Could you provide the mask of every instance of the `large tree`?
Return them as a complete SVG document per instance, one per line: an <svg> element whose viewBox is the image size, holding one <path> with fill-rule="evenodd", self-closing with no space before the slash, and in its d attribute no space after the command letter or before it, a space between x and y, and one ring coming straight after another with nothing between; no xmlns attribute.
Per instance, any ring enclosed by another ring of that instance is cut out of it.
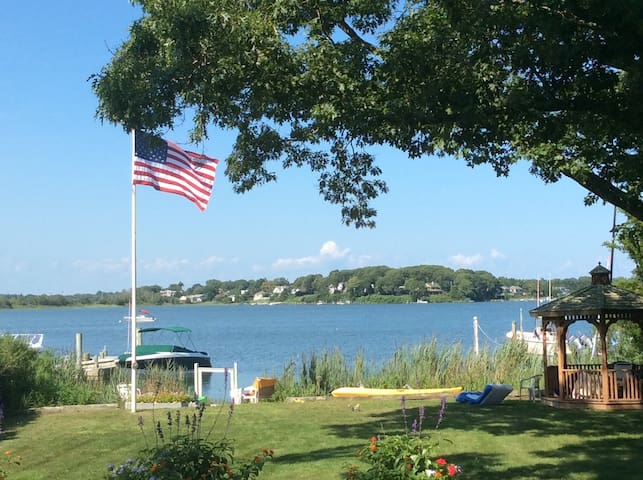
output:
<svg viewBox="0 0 643 480"><path fill-rule="evenodd" d="M531 172L549 183L567 176L587 189L586 204L602 198L643 221L641 150L643 119L643 3L639 0L440 0L409 1L373 0L132 0L142 8L143 17L132 25L129 38L114 54L110 63L91 79L99 100L98 117L130 128L160 132L191 115L193 141L203 140L211 126L238 131L235 147L226 160L226 173L239 193L276 178L275 161L284 167L307 166L318 175L320 192L326 200L341 205L343 222L372 227L376 213L369 202L387 189L369 146L390 145L414 157L432 154L461 157L471 166L490 163L499 175L507 175L516 161L530 161Z"/></svg>

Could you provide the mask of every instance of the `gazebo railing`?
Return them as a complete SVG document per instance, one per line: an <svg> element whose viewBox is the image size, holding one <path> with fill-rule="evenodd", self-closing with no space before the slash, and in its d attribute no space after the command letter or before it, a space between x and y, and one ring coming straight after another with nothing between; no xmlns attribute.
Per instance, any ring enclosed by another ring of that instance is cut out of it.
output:
<svg viewBox="0 0 643 480"><path fill-rule="evenodd" d="M563 383L559 393L563 400L603 401L603 392L601 364L587 364L585 365L570 365L561 371ZM607 373L608 395L607 401L643 401L643 382L642 369L640 365L624 364L615 364L609 366Z"/></svg>

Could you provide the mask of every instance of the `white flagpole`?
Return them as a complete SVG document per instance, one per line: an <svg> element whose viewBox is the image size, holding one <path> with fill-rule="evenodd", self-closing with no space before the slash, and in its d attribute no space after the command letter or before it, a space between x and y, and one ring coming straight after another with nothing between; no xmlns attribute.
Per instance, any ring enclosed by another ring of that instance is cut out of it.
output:
<svg viewBox="0 0 643 480"><path fill-rule="evenodd" d="M136 412L136 394L137 390L136 385L137 370L136 355L137 334L136 319L136 286L137 282L136 265L137 263L136 252L136 186L132 180L131 205L131 301L130 324L131 330L130 334L131 338L131 389L130 398L131 412ZM135 132L133 129L131 133L132 153L132 177L134 174L135 150Z"/></svg>

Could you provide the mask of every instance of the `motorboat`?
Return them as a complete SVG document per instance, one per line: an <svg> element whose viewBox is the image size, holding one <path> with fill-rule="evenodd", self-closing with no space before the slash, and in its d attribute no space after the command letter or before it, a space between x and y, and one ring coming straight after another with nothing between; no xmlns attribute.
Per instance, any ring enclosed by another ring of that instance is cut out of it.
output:
<svg viewBox="0 0 643 480"><path fill-rule="evenodd" d="M211 367L211 360L209 354L186 346L186 341L192 343L190 339L191 329L179 326L168 326L166 327L158 327L142 328L137 330L139 340L135 349L137 368L148 368L152 367L193 369L195 363L200 367ZM148 344L143 341L149 333L172 335L176 338L175 343L152 343ZM130 351L118 356L118 365L131 369L132 361L132 355Z"/></svg>
<svg viewBox="0 0 643 480"><path fill-rule="evenodd" d="M140 308L138 316L137 314L136 317L136 323L149 323L154 322L156 321L156 317L155 317L148 311ZM132 315L128 315L123 318L126 322L130 322L132 317L130 316Z"/></svg>
<svg viewBox="0 0 643 480"><path fill-rule="evenodd" d="M506 333L506 339L523 342L526 346L529 353L543 355L543 344L545 342L548 355L553 355L557 352L558 348L556 332L550 328L544 329L540 326L535 326L534 330L523 330L522 326L523 322L522 309L520 311L520 328L516 330L515 323L513 328ZM578 351L588 349L594 352L595 338L593 339L582 333L577 336L571 335L566 338L567 351L573 348Z"/></svg>
<svg viewBox="0 0 643 480"><path fill-rule="evenodd" d="M524 342L529 353L542 355L543 351L543 337L544 337L548 354L553 354L557 352L558 346L555 332L551 330L544 330L541 328L536 328L531 331L524 331L520 330L506 332L506 338ZM593 350L595 340L584 334L579 334L578 336L572 335L567 337L566 342L568 352L571 348L578 350L576 351L586 350L595 351Z"/></svg>
<svg viewBox="0 0 643 480"><path fill-rule="evenodd" d="M529 353L538 354L543 354L543 336L545 339L547 352L553 354L557 349L557 342L555 333L549 330L544 330L541 328L537 328L531 331L510 331L505 334L507 338L523 342L526 346Z"/></svg>
<svg viewBox="0 0 643 480"><path fill-rule="evenodd" d="M11 335L16 339L21 340L28 344L32 348L38 350L42 349L44 340L44 333L16 333Z"/></svg>

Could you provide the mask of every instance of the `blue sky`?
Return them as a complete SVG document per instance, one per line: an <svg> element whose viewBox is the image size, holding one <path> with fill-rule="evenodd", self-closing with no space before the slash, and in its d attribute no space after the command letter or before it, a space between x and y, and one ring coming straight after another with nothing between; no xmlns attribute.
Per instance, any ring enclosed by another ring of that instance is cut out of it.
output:
<svg viewBox="0 0 643 480"><path fill-rule="evenodd" d="M600 261L607 265L610 251L602 244L609 239L613 211L610 205L583 206L584 190L566 179L550 186L527 173L527 165L518 165L508 178L497 178L487 165L471 169L451 158L410 160L398 152L382 149L376 152L390 191L373 204L379 211L375 230L358 230L341 224L339 207L324 203L317 190L315 177L304 169L281 172L279 181L242 195L235 194L223 173L235 132L216 132L204 145L191 147L221 160L210 204L205 214L184 198L143 187L137 188L138 285L166 285L182 281L187 287L211 279L229 280L284 277L292 281L302 275L371 265L404 266L426 264L488 271L497 276L543 279L584 276ZM96 101L87 78L109 61L112 52L127 38L128 27L140 14L127 0L84 2L68 0L50 2L28 1L5 4L0 22L0 133L2 233L0 237L0 293L89 293L122 290L130 287L131 140L120 127L101 123L95 118ZM614 263L614 275L629 277L633 264L618 251ZM189 125L185 123L164 137L184 145Z"/></svg>

